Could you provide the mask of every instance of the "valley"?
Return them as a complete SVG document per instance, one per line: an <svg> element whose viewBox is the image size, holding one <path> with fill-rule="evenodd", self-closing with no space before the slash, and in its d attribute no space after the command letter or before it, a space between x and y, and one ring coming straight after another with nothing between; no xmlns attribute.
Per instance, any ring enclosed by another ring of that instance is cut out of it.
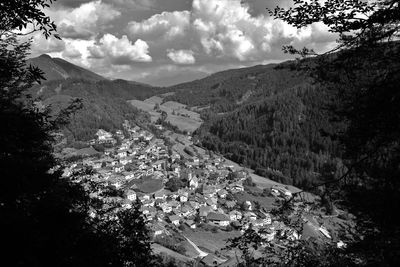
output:
<svg viewBox="0 0 400 267"><path fill-rule="evenodd" d="M228 71L181 85L164 88L155 88L129 81L85 80L81 76L52 79L33 88L32 92L41 99L41 104L52 109L55 114L64 108L74 99L83 99L83 108L74 114L71 121L57 139L56 154L70 163L64 170L65 177L89 167L94 173L87 178L93 182L122 191L124 196L104 201L113 201L118 209L130 209L137 198L141 204L141 210L154 240L153 251L181 262L202 261L205 265L216 262L230 266L237 264L238 249L226 249L232 238L239 238L249 227L262 234L266 241L279 247L290 240L314 238L323 243L342 243L337 233L352 230L352 222L338 217L348 213L337 209L333 218L329 216L319 197L311 193L304 192L298 187L305 186L304 177L311 183L317 181L319 170L330 160L336 160L333 152L335 148L329 139L319 136L316 128L310 127L322 121L323 115L318 113L319 101L323 101L321 92L310 86L307 79L286 69L280 70L273 65ZM294 229L275 213L275 209L293 196L294 209L285 217L301 221L301 229Z"/></svg>

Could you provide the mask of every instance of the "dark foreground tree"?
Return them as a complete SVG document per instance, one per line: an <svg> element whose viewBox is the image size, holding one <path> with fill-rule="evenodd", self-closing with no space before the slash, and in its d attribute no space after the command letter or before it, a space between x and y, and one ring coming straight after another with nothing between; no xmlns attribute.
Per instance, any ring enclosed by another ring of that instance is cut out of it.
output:
<svg viewBox="0 0 400 267"><path fill-rule="evenodd" d="M332 33L337 34L338 47L319 55L309 47L299 49L292 46L284 46L284 52L299 55L297 62L283 66L302 70L313 77L317 88L326 87L334 97L334 105L324 106L331 118L332 125L342 125L334 133L323 132L334 140L338 140L343 148L343 162L345 166L344 175L334 176L327 165L327 173L321 173L321 183L313 186L322 190L323 201L330 205L329 201L340 201L343 208L348 209L357 216L357 235L350 239L348 248L344 251L329 245L320 246L317 240L298 240L279 246L279 239L269 243L265 249L260 249L260 244L266 240L259 240L259 235L251 235L250 231L241 238L232 240L232 246L239 247L247 242L264 252L263 257L255 259L245 252L243 259L248 263L299 266L344 266L355 265L378 266L397 266L400 261L400 229L396 214L400 207L400 46L398 39L400 35L400 0L384 0L370 1L354 0L346 1L328 0L324 1L314 0L310 1L294 0L293 8L285 9L278 7L270 12L276 19L280 19L299 29L321 21ZM286 213L291 211L292 203L290 198L276 213L283 221ZM286 223L295 229L302 230L301 224L297 227L290 222Z"/></svg>
<svg viewBox="0 0 400 267"><path fill-rule="evenodd" d="M52 151L52 135L62 123L66 123L68 114L76 107L74 103L57 117L50 117L48 110L40 110L34 101L27 93L27 89L42 79L41 71L33 67L27 67L25 61L31 42L19 42L20 34L14 32L30 26L48 37L56 30L54 23L43 13L42 8L48 7L52 0L5 0L0 2L0 140L0 234L3 245L1 261L4 266L148 266L155 265L151 253L148 233L137 204L133 209L118 213L113 220L100 220L89 217L89 212L102 206L89 198L88 193L80 184L61 177L61 173L56 167L59 163L54 157Z"/></svg>
<svg viewBox="0 0 400 267"><path fill-rule="evenodd" d="M331 32L338 35L338 47L319 56L310 48L297 49L291 46L283 47L286 52L301 55L297 66L311 74L317 82L333 91L339 105L328 107L332 113L332 124L339 121L347 124L342 132L336 133L344 148L343 159L348 171L337 179L326 177L322 186L330 191L331 197L342 200L345 206L357 215L361 238L347 249L347 253L354 253L354 261L367 265L394 266L400 262L400 227L393 212L400 208L400 70L400 44L398 40L400 33L400 0L360 1L362 0L340 1L331 0L325 1L312 1L294 1L294 7L288 9L276 8L272 13L277 19L281 19L298 28L322 21Z"/></svg>

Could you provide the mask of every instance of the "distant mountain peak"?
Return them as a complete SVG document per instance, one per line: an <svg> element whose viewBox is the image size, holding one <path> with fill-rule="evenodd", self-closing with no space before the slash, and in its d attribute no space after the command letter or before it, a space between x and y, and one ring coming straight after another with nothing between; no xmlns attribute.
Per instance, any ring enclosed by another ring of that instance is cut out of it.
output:
<svg viewBox="0 0 400 267"><path fill-rule="evenodd" d="M28 60L28 64L30 64L38 67L45 73L45 77L47 81L56 80L64 80L68 78L73 78L86 80L91 81L96 81L107 80L107 79L91 71L73 64L63 59L59 58L53 58L49 55L43 54L39 56Z"/></svg>
<svg viewBox="0 0 400 267"><path fill-rule="evenodd" d="M51 58L51 56L47 54L43 54L38 57L40 58Z"/></svg>

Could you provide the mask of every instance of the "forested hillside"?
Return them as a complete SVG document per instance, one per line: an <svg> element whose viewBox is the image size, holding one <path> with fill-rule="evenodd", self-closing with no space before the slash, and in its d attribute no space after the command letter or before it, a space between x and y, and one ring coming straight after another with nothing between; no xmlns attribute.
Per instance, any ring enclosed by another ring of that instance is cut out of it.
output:
<svg viewBox="0 0 400 267"><path fill-rule="evenodd" d="M41 104L47 106L51 105L51 108L55 114L60 108L65 107L73 100L78 98L82 100L83 105L81 109L74 113L70 122L63 131L67 136L69 141L82 141L92 139L97 129L102 128L108 131L112 131L121 127L123 121L127 119L133 122L142 122L148 120L147 114L141 112L127 103L126 100L137 99L144 99L154 94L159 89L145 85L137 84L122 80L112 81L105 80L99 81L92 81L80 79L73 79L69 78L65 80L52 80L36 86L32 89L33 96L41 99Z"/></svg>
<svg viewBox="0 0 400 267"><path fill-rule="evenodd" d="M337 140L332 140L335 132L345 126L332 123L330 112L325 107L336 104L333 100L332 92L312 82L311 78L305 76L299 72L290 69L289 64L285 63L280 65L268 65L227 71L215 74L204 79L172 87L177 92L169 98L189 105L193 107L210 107L202 110L202 118L206 121L197 132L199 140L206 148L220 152L235 161L255 169L258 174L286 183L304 187L315 181L321 172L328 170L334 171L334 175L338 175L342 170L340 158L341 153Z"/></svg>

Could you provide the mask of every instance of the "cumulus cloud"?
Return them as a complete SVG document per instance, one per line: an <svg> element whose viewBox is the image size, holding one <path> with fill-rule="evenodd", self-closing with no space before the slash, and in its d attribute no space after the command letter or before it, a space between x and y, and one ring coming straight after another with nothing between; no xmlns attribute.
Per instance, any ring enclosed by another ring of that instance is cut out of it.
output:
<svg viewBox="0 0 400 267"><path fill-rule="evenodd" d="M128 65L134 62L152 62L152 57L148 53L149 46L146 42L138 38L133 45L126 35L123 35L120 39L115 36L111 34L105 34L99 41L100 44L88 48L91 57L96 58L103 58L107 56L111 63L115 65Z"/></svg>
<svg viewBox="0 0 400 267"><path fill-rule="evenodd" d="M77 59L82 57L82 53L74 46L72 45L68 45L64 51L63 50L62 57L67 58L73 59Z"/></svg>
<svg viewBox="0 0 400 267"><path fill-rule="evenodd" d="M185 31L189 25L190 21L190 11L176 11L174 12L162 12L161 14L157 14L147 19L140 22L133 21L128 24L128 30L131 36L137 36L154 41L157 39L171 40L176 37L185 35Z"/></svg>
<svg viewBox="0 0 400 267"><path fill-rule="evenodd" d="M269 62L277 62L288 58L282 52L282 45L291 44L297 47L311 47L318 51L323 51L332 47L336 36L330 34L322 24L315 24L303 29L296 29L283 22L269 17L265 9L279 5L287 7L291 0L267 1L261 0L102 0L59 0L54 9L49 10L49 14L57 23L59 32L65 41L35 39L33 47L36 53L48 53L70 59L75 63L89 68L109 77L132 78L138 77L143 81L149 77L156 79L166 73L173 75L179 73L184 69L192 69L196 71L207 66L205 71L214 71ZM168 65L168 73L163 67Z"/></svg>
<svg viewBox="0 0 400 267"><path fill-rule="evenodd" d="M284 23L262 14L256 16L252 15L250 6L239 0L193 0L191 11L162 12L140 22L134 21L129 23L127 29L131 37L140 38L147 41L153 54L157 58L161 58L160 52L167 51L170 59L179 64L181 63L171 58L173 54L167 49L182 50L190 50L195 52L199 62L209 62L213 61L228 62L253 62L276 58L281 49L282 44L292 42L300 45L307 42L324 43L328 39L332 41L327 35L320 35L321 29L315 26L299 30ZM318 35L321 39L315 39Z"/></svg>
<svg viewBox="0 0 400 267"><path fill-rule="evenodd" d="M33 36L31 46L32 55L35 56L45 53L50 53L61 52L65 50L66 46L65 42L62 40L57 39L53 37L51 37L47 39L45 39L41 33L38 33Z"/></svg>
<svg viewBox="0 0 400 267"><path fill-rule="evenodd" d="M50 15L57 23L59 25L58 29L59 35L66 38L81 39L89 39L95 36L100 31L108 27L110 22L120 16L121 12L114 9L110 4L106 4L99 0L85 3L76 8L68 9L59 9L50 13Z"/></svg>
<svg viewBox="0 0 400 267"><path fill-rule="evenodd" d="M168 51L167 56L174 62L178 64L194 64L195 62L195 58L193 55L193 51L189 50L178 50L176 51L173 49L169 50Z"/></svg>

